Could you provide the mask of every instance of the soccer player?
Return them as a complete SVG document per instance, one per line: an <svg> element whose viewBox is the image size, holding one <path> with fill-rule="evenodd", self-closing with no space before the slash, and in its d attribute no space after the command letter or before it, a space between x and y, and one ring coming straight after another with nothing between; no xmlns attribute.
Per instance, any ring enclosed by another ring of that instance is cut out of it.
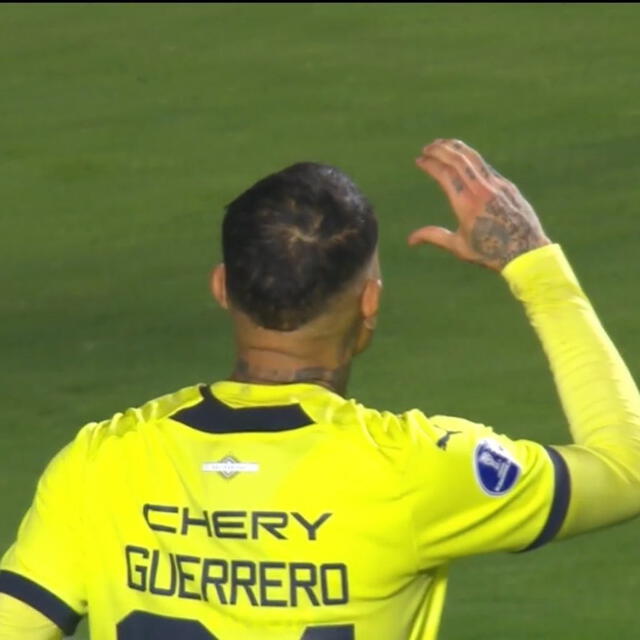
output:
<svg viewBox="0 0 640 640"><path fill-rule="evenodd" d="M233 320L238 361L229 380L189 387L85 428L49 465L38 486L35 500L0 568L0 639L5 640L48 640L70 633L87 613L93 640L434 640L445 597L448 564L458 557L494 551L521 551L628 519L640 513L640 395L625 365L605 333L560 248L548 240L535 213L517 189L460 140L438 140L423 149L416 165L438 181L448 196L459 225L455 232L427 226L410 235L409 244L431 243L501 274L523 306L547 354L570 426L573 444L552 447L499 435L490 428L457 417L429 416L416 409L399 415L367 408L345 397L351 359L367 346L375 327L381 290L376 221L370 205L350 179L335 168L311 163L297 164L258 182L228 206L223 226L223 262L212 275L212 291Z"/></svg>

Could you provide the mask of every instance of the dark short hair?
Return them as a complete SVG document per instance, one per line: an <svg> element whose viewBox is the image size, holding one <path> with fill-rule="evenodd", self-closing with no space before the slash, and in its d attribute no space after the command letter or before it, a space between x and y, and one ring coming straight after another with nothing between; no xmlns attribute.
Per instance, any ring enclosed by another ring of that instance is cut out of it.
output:
<svg viewBox="0 0 640 640"><path fill-rule="evenodd" d="M224 219L222 237L227 289L231 301L261 327L281 331L295 330L320 315L332 297L342 290L361 272L372 256L377 244L377 222L370 203L351 179L336 167L308 162L292 165L259 181L228 205Z"/></svg>

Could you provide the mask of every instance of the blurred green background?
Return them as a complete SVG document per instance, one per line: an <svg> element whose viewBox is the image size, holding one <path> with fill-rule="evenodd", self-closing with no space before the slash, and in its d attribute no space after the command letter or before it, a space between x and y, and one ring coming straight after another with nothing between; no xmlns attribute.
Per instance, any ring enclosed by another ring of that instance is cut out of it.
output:
<svg viewBox="0 0 640 640"><path fill-rule="evenodd" d="M45 463L85 423L191 383L224 377L230 370L233 351L226 319L208 297L207 275L218 256L222 206L255 180L296 160L334 163L353 175L374 203L380 216L385 295L378 339L355 369L350 393L372 406L400 410L417 406L430 413L447 413L485 422L513 436L565 443L567 430L543 356L522 313L499 278L430 249L407 250L404 238L413 227L450 221L444 197L412 165L420 146L436 137L458 136L478 148L532 199L551 237L561 242L634 374L639 374L638 201L640 197L640 7L633 5L483 5L375 4L235 5L1 4L0 9L0 313L2 416L0 423L0 548L8 547ZM521 556L489 556L454 565L442 632L443 640L569 639L636 638L640 576L639 523L633 523Z"/></svg>

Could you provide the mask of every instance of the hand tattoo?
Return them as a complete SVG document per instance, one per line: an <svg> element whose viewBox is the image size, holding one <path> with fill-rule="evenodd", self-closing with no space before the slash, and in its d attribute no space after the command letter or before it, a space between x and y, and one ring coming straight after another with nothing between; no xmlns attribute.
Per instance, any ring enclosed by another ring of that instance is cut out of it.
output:
<svg viewBox="0 0 640 640"><path fill-rule="evenodd" d="M452 179L452 183L455 190L457 194L461 193L464 189L464 185L462 181L457 177L453 177Z"/></svg>
<svg viewBox="0 0 640 640"><path fill-rule="evenodd" d="M529 204L519 193L503 192L497 194L485 205L484 213L475 220L470 233L470 245L480 257L478 261L501 270L509 262L518 256L548 243L535 212Z"/></svg>

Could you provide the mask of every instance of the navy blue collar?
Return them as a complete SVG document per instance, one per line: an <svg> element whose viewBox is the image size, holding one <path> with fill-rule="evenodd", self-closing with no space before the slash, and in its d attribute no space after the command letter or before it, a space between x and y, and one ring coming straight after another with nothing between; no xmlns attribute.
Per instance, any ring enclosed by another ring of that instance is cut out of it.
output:
<svg viewBox="0 0 640 640"><path fill-rule="evenodd" d="M202 397L201 401L195 405L181 410L170 416L170 418L192 428L210 433L278 432L300 428L315 423L298 404L242 408L235 408L227 405L214 396L208 385L201 385L199 389Z"/></svg>

